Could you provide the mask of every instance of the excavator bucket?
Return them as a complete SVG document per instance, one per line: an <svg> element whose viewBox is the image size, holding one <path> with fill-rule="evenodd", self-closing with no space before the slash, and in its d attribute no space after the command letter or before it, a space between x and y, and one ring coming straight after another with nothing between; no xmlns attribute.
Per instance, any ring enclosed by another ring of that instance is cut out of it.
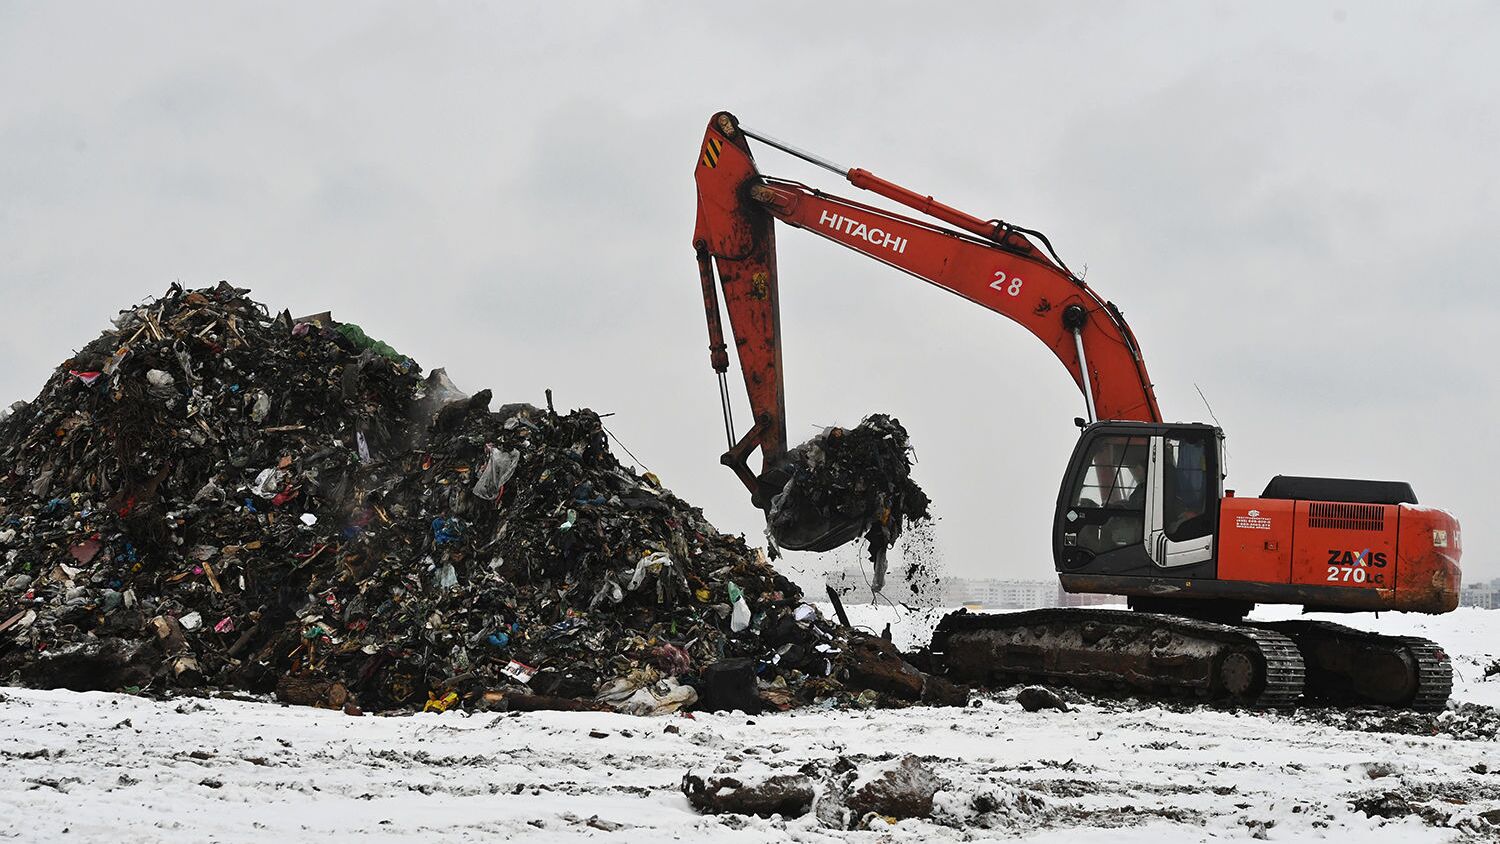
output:
<svg viewBox="0 0 1500 844"><path fill-rule="evenodd" d="M776 513L778 526L773 528L776 543L779 548L786 550L821 552L829 551L855 540L866 531L867 520L855 518L832 519L804 501L795 501Z"/></svg>
<svg viewBox="0 0 1500 844"><path fill-rule="evenodd" d="M767 512L768 532L780 547L795 550L827 551L863 535L868 540L871 557L880 572L886 550L900 534L907 523L929 517L929 498L911 478L910 450L907 433L896 419L875 413L853 429L832 428L789 453L785 468L790 478Z"/></svg>

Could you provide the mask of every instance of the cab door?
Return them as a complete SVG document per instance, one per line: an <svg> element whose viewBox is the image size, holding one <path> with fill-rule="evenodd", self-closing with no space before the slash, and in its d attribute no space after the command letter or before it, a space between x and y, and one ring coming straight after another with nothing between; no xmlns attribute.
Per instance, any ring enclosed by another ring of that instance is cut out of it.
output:
<svg viewBox="0 0 1500 844"><path fill-rule="evenodd" d="M1154 565L1164 569L1174 569L1213 560L1215 547L1214 533L1222 474L1218 471L1220 440L1215 431L1193 429L1151 436L1149 450L1150 456L1145 499L1145 549Z"/></svg>

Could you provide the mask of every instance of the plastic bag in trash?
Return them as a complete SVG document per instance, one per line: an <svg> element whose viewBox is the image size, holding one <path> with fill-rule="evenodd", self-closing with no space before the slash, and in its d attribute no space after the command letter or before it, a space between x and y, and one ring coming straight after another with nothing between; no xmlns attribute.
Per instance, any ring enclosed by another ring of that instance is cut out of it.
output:
<svg viewBox="0 0 1500 844"><path fill-rule="evenodd" d="M261 498L270 499L275 497L281 490L288 476L287 472L272 466L260 472L252 489L253 493Z"/></svg>
<svg viewBox="0 0 1500 844"><path fill-rule="evenodd" d="M742 632L749 627L751 619L751 612L740 588L732 582L727 582L727 588L732 605L732 610L730 626L733 632Z"/></svg>
<svg viewBox="0 0 1500 844"><path fill-rule="evenodd" d="M500 494L504 486L514 475L520 460L520 452L516 450L505 451L489 446L487 450L487 461L481 470L472 491L476 496L488 500L495 500Z"/></svg>
<svg viewBox="0 0 1500 844"><path fill-rule="evenodd" d="M249 414L252 422L259 423L263 422L269 413L271 406L271 400L268 394L261 390L256 390L246 395L246 402L249 407Z"/></svg>
<svg viewBox="0 0 1500 844"><path fill-rule="evenodd" d="M667 678L651 685L641 687L625 700L614 705L618 712L634 715L664 715L673 713L685 706L690 706L698 701L698 693L693 686L678 683L675 679Z"/></svg>
<svg viewBox="0 0 1500 844"><path fill-rule="evenodd" d="M151 394L159 398L167 400L174 398L177 394L175 387L175 378L168 372L158 369L151 369L145 374Z"/></svg>
<svg viewBox="0 0 1500 844"><path fill-rule="evenodd" d="M639 560L630 580L627 585L628 591L634 591L642 585L648 573L655 574L661 572L664 567L672 565L672 559L668 554L661 552L654 552Z"/></svg>

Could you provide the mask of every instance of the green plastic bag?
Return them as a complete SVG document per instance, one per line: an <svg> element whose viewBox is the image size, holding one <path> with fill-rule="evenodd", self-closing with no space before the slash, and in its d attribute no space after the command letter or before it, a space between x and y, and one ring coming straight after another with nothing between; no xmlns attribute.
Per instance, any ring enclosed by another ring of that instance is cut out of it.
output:
<svg viewBox="0 0 1500 844"><path fill-rule="evenodd" d="M346 323L340 323L335 330L349 340L359 349L369 349L394 362L400 363L407 358L385 342L369 337L358 324Z"/></svg>

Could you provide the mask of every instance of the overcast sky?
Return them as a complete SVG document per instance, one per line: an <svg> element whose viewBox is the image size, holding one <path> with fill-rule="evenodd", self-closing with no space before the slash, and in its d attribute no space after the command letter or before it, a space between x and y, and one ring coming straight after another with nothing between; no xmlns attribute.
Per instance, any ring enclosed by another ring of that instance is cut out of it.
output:
<svg viewBox="0 0 1500 844"><path fill-rule="evenodd" d="M0 287L5 293L0 398L31 399L56 364L93 337L117 311L178 281L197 286L228 279L277 309L333 312L470 389L539 404L549 386L562 407L592 406L636 456L722 528L758 540L763 522L736 479L716 462L724 444L693 255L694 167L707 117L727 108L747 125L984 215L1046 231L1066 262L1124 311L1141 342L1167 418L1208 421L1199 386L1229 436L1229 487L1254 495L1276 473L1400 479L1464 520L1466 578L1496 577L1493 473L1500 469L1494 377L1500 164L1500 7L1492 3L595 3L0 3ZM1039 341L999 316L802 232L779 234L788 417L794 441L876 411L893 413L911 430L949 573L1049 579L1052 508L1084 404L1066 372ZM837 178L762 148L761 170L854 196ZM823 562L792 554L793 572L821 570Z"/></svg>

